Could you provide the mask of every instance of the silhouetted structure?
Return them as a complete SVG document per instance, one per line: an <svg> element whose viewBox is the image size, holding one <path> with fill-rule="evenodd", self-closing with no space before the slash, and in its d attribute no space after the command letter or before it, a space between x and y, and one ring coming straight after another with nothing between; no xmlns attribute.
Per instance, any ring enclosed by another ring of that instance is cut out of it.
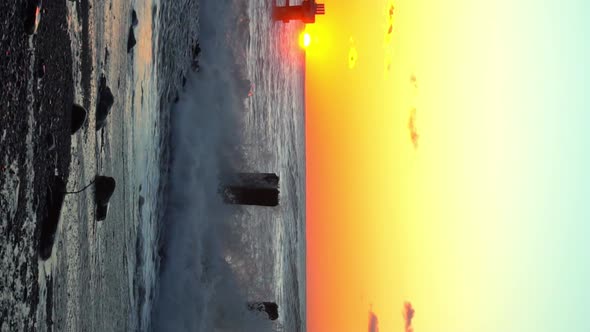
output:
<svg viewBox="0 0 590 332"><path fill-rule="evenodd" d="M315 23L315 15L325 15L325 5L318 3L314 0L304 0L301 5L291 6L289 5L289 1L287 0L287 4L284 6L273 6L273 19L276 21L282 21L286 23L292 20L299 20L305 23Z"/></svg>
<svg viewBox="0 0 590 332"><path fill-rule="evenodd" d="M251 302L249 303L248 304L248 309L252 311L256 311L263 312L267 313L268 317L270 320L274 320L278 319L279 315L278 310L278 305L274 302Z"/></svg>
<svg viewBox="0 0 590 332"><path fill-rule="evenodd" d="M222 182L220 188L220 194L222 195L224 202L231 204L267 206L277 206L279 203L279 177L273 173L239 173L235 174L227 174L222 177Z"/></svg>

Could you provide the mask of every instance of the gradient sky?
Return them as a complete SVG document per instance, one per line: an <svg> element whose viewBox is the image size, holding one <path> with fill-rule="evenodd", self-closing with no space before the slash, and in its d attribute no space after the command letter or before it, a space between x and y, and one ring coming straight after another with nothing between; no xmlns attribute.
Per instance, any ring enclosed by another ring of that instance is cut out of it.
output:
<svg viewBox="0 0 590 332"><path fill-rule="evenodd" d="M308 330L312 332L383 331L404 331L404 302L410 301L416 313L411 323L415 332L590 331L590 175L590 26L588 1L429 0L326 0L326 15L307 27L313 41L307 52L306 85L307 175L307 268ZM395 6L393 20L387 14L391 3ZM387 34L390 22L394 23L391 36Z"/></svg>

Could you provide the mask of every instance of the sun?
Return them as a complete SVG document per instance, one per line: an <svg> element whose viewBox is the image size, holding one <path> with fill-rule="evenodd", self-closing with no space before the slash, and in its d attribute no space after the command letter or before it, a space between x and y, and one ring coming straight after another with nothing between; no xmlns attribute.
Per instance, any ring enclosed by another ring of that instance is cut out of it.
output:
<svg viewBox="0 0 590 332"><path fill-rule="evenodd" d="M306 49L311 43L311 37L309 33L307 32L302 32L299 39L300 46L304 49Z"/></svg>

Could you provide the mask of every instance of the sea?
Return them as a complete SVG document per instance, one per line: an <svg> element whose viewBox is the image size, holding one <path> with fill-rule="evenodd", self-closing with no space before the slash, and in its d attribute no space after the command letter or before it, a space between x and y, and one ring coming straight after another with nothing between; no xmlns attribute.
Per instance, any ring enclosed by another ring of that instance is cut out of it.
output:
<svg viewBox="0 0 590 332"><path fill-rule="evenodd" d="M159 131L140 140L146 151L160 157L151 159L146 157L141 174L148 176L159 168L157 190L147 191L139 231L136 283L140 285L136 307L140 330L169 331L306 331L305 154L305 128L304 87L305 55L298 45L298 35L304 27L301 23L273 22L271 15L273 0L181 0L161 3L154 11L154 65L156 69L153 79L153 88L161 98L151 102ZM265 172L279 174L280 204L276 207L241 206L224 204L217 192L220 179L229 172ZM263 314L248 311L246 304L252 301L276 302L279 306L279 320L271 322Z"/></svg>

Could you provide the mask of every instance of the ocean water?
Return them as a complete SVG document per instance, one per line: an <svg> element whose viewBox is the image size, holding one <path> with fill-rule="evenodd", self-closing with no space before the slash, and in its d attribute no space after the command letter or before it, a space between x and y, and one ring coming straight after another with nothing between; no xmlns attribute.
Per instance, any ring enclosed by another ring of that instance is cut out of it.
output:
<svg viewBox="0 0 590 332"><path fill-rule="evenodd" d="M271 20L272 1L254 0L203 0L161 4L155 16L160 22L154 30L157 68L159 96L163 96L159 106L163 119L161 129L163 140L148 138L154 146L146 148L162 156L170 163L162 166L165 182L153 204L151 216L159 216L158 226L143 221L141 251L143 256L137 269L144 299L137 301L140 327L160 331L305 331L305 210L304 55L297 45L298 32L303 25L276 23ZM280 205L275 208L224 205L217 193L220 173L235 172L276 172L280 177ZM273 301L279 304L279 318L275 323L246 309L247 301ZM176 52L174 47L183 48L194 43L195 37L200 41L199 71L189 71L192 54ZM175 90L181 90L176 101Z"/></svg>

